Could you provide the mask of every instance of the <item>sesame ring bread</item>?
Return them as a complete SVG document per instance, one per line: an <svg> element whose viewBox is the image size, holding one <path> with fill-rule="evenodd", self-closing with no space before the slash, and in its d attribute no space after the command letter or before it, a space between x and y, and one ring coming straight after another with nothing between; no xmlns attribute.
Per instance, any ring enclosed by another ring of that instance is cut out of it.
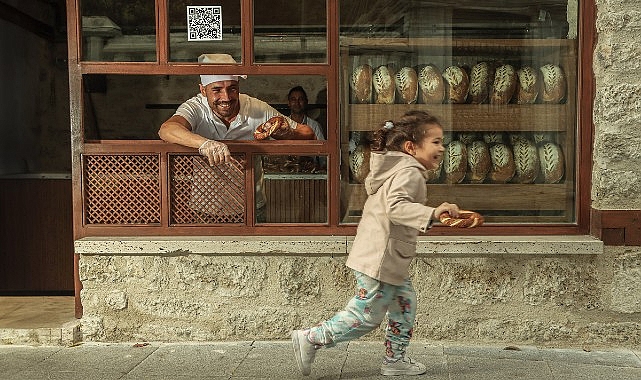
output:
<svg viewBox="0 0 641 380"><path fill-rule="evenodd" d="M278 130L284 126L288 126L286 119L282 116L278 115L271 118L257 127L253 133L255 140L262 140L266 139L271 136L274 132Z"/></svg>
<svg viewBox="0 0 641 380"><path fill-rule="evenodd" d="M457 218L452 218L448 212L443 212L439 217L441 223L448 226L452 227L463 228L471 228L481 226L484 222L484 217L480 214L474 211L460 210Z"/></svg>

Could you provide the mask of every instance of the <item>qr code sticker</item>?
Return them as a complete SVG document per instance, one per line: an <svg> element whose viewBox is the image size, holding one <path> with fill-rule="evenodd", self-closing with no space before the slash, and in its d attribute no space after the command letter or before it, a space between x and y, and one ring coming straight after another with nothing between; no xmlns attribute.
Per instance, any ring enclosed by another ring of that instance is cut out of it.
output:
<svg viewBox="0 0 641 380"><path fill-rule="evenodd" d="M222 40L222 6L187 6L187 21L188 41L201 41Z"/></svg>

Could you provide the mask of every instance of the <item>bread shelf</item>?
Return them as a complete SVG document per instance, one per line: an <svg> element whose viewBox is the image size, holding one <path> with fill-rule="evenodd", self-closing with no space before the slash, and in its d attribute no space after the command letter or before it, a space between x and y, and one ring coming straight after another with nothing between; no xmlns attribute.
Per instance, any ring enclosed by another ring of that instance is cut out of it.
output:
<svg viewBox="0 0 641 380"><path fill-rule="evenodd" d="M569 222L571 217L569 211L573 210L574 196L571 187L564 183L559 184L458 184L454 185L438 184L428 184L428 204L437 205L443 202L457 203L462 208L486 212L490 210L496 216L488 216L488 222L506 222L514 220L516 216L520 216L522 221L524 215L531 215L531 221L541 222L544 218L547 222ZM359 207L349 207L345 214L344 222L349 222L359 216L361 207L368 198L363 184L348 184L343 191L348 205L359 205ZM542 215L535 215L538 211Z"/></svg>
<svg viewBox="0 0 641 380"><path fill-rule="evenodd" d="M439 105L417 104L350 104L349 109L346 113L346 127L352 131L366 131L378 129L384 120L396 120L406 112L410 110L425 110L437 116L447 130L462 131L566 131L569 108L566 104L538 104L524 105L510 104L506 105L474 104L445 104Z"/></svg>
<svg viewBox="0 0 641 380"><path fill-rule="evenodd" d="M428 184L428 203L434 205L444 202L453 202L464 208L484 212L488 223L575 223L576 184L574 180L576 132L576 81L577 41L568 39L471 39L449 38L355 38L341 37L342 109L341 151L343 155L341 173L346 182L351 177L349 166L349 143L355 135L350 132L379 130L385 120L397 120L409 110L424 110L438 117L447 132L551 132L555 143L560 145L565 160L565 176L561 184L516 184ZM489 61L509 63L516 67L525 66L539 67L549 62L558 65L566 71L567 97L559 104L470 104L360 104L350 103L350 80L354 66L366 63L372 66L387 64L397 67L407 66L416 67L421 64L432 63L442 70L450 64L468 68L481 61ZM344 223L358 222L367 195L362 184L344 182L341 189L342 219ZM453 133L454 138L459 138L461 133Z"/></svg>
<svg viewBox="0 0 641 380"><path fill-rule="evenodd" d="M340 46L343 48L349 48L351 52L356 49L378 48L409 51L414 51L418 48L424 47L445 48L453 49L462 48L477 48L485 50L512 48L540 48L565 49L576 52L577 40L573 39L471 39L449 38L400 38L396 37L382 38L362 38L340 37Z"/></svg>

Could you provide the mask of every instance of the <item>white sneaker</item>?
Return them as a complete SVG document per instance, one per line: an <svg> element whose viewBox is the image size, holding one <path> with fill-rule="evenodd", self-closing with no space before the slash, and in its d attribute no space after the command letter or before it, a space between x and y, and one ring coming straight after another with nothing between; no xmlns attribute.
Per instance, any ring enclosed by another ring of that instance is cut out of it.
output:
<svg viewBox="0 0 641 380"><path fill-rule="evenodd" d="M381 368L381 375L389 376L408 375L420 375L425 373L427 369L425 365L414 361L406 356L401 359L394 361L389 361L386 357L383 361Z"/></svg>
<svg viewBox="0 0 641 380"><path fill-rule="evenodd" d="M308 340L306 335L303 330L296 330L291 333L291 337L295 356L298 367L302 374L302 375L306 376L311 373L311 365L314 361L317 347Z"/></svg>

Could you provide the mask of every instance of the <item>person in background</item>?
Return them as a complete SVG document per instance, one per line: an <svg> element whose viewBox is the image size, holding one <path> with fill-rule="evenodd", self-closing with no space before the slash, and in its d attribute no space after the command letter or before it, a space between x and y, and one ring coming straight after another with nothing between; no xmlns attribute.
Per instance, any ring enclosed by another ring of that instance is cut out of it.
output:
<svg viewBox="0 0 641 380"><path fill-rule="evenodd" d="M317 140L325 140L325 137L322 131L321 125L315 120L311 118L307 115L308 98L306 93L302 86L295 86L289 90L287 98L290 111L289 117L296 122L310 126L314 132Z"/></svg>
<svg viewBox="0 0 641 380"><path fill-rule="evenodd" d="M239 78L247 78L243 75L217 75L200 75L199 93L182 103L173 115L161 125L158 133L160 138L164 141L198 149L199 153L206 158L210 166L222 164L231 160L231 154L224 140L253 140L256 128L274 116L282 115L268 103L240 92ZM271 135L275 138L292 139L315 139L312 128L285 116L287 130ZM266 202L263 186L263 175L259 159L257 163L256 174L256 218L258 222L264 221L265 206ZM237 64L229 54L204 54L198 57L199 63L216 64ZM207 213L217 210L198 210ZM242 192L242 187L236 190ZM197 203L203 203L200 199Z"/></svg>
<svg viewBox="0 0 641 380"><path fill-rule="evenodd" d="M311 328L293 331L291 335L295 359L302 374L309 375L318 347L331 347L338 343L358 338L379 327L386 315L388 320L385 343L386 350L380 369L382 375L419 375L426 372L426 366L411 359L406 353L413 331L417 307L417 298L409 273L410 263L416 255L416 244L418 233L427 231L444 211L457 218L460 210L457 205L445 202L436 207L426 206L427 190L425 184L428 170L437 168L442 160L445 149L443 145L443 129L437 118L423 111L410 111L394 122L389 121L373 135L370 172L364 183L368 196L352 247L345 264L354 271L356 279L356 292L345 308L329 319Z"/></svg>

